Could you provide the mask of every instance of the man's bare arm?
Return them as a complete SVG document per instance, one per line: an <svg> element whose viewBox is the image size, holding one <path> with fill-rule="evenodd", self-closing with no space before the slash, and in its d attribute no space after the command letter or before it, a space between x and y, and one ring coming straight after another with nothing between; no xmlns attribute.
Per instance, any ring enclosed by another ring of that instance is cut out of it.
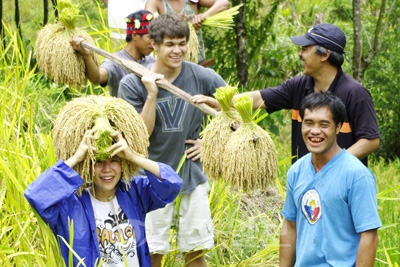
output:
<svg viewBox="0 0 400 267"><path fill-rule="evenodd" d="M374 265L375 258L378 245L378 238L377 229L373 229L373 230L366 231L361 233L360 236L360 241L357 254L356 265L358 267L373 267Z"/></svg>
<svg viewBox="0 0 400 267"><path fill-rule="evenodd" d="M296 257L296 240L297 236L296 227L296 223L292 221L289 221L285 219L282 228L280 235L280 248L279 253L280 263L280 267L293 267L295 263Z"/></svg>

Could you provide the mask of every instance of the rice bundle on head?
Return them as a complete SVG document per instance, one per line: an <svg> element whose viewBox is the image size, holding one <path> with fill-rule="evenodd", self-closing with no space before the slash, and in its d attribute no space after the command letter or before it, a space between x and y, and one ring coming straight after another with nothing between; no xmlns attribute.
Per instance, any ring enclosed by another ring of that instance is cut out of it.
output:
<svg viewBox="0 0 400 267"><path fill-rule="evenodd" d="M225 146L233 131L231 127L234 124L240 124L242 120L238 112L231 107L233 96L238 92L236 87L227 86L218 88L217 89L214 95L220 105L222 110L218 114L207 126L204 130L202 140L201 159L205 173L211 178L217 179L222 176L222 166L225 159L224 156Z"/></svg>
<svg viewBox="0 0 400 267"><path fill-rule="evenodd" d="M190 30L190 34L187 46L187 51L184 57L184 60L196 63L198 63L199 45L198 37L195 29L192 23L188 23L189 25Z"/></svg>
<svg viewBox="0 0 400 267"><path fill-rule="evenodd" d="M239 112L243 120L242 126L232 133L230 138L225 147L226 147L223 164L223 178L235 187L242 189L247 193L256 189L264 190L273 183L277 173L277 153L273 142L268 133L252 121L252 98L247 94L237 98L234 104L235 109Z"/></svg>
<svg viewBox="0 0 400 267"><path fill-rule="evenodd" d="M69 0L59 0L57 6L59 13L59 21L54 24L48 24L39 32L35 46L35 55L39 69L48 77L58 84L67 85L74 88L79 88L85 81L85 63L82 55L75 52L70 43L70 39L75 36L82 36L87 43L94 44L92 37L82 29L75 29L76 20L79 12L78 5L73 5ZM91 55L96 63L99 64L98 58L91 51Z"/></svg>
<svg viewBox="0 0 400 267"><path fill-rule="evenodd" d="M92 183L94 174L93 169L96 160L104 160L111 155L105 151L112 143L113 139L108 135L114 130L118 131L123 135L132 151L147 156L147 149L149 144L147 129L143 120L131 104L122 99L112 97L96 96L88 96L75 99L67 103L62 109L55 122L53 130L53 144L55 149L56 157L65 161L75 153L86 131L90 129L95 129L97 140L91 140L91 146L96 147L98 152L96 153L91 149L88 150L88 156L73 168L79 173L86 183ZM128 182L130 177L137 174L139 167L126 159L121 159L121 163L123 178ZM80 194L84 186L78 190Z"/></svg>

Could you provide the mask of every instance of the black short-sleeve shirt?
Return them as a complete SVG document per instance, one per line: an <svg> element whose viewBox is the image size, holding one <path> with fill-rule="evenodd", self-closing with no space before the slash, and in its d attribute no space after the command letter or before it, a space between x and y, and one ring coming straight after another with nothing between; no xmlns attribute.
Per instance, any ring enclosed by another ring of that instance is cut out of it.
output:
<svg viewBox="0 0 400 267"><path fill-rule="evenodd" d="M361 138L370 139L380 138L380 134L377 122L372 98L369 92L358 82L346 74L340 69L337 75L328 90L329 91L340 98L344 102L346 109L346 118L344 123L338 136L337 142L341 148L348 148ZM299 113L300 105L301 101L308 95L314 92L314 79L308 76L298 76L288 80L276 87L267 88L260 91L262 97L269 113L284 109L292 109L292 155L297 156L294 161L299 158L308 153L308 151L302 138L301 129L301 121ZM367 157L361 161L367 166Z"/></svg>

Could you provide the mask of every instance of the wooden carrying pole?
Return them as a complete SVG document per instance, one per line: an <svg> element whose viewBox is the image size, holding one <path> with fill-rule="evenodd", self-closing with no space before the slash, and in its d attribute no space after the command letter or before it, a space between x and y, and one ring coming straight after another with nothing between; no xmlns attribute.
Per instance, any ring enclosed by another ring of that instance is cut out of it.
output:
<svg viewBox="0 0 400 267"><path fill-rule="evenodd" d="M140 77L142 77L147 68L134 61L121 58L109 53L90 44L86 42L81 42L81 46L91 50L107 58L117 64L121 66ZM203 112L208 115L217 116L217 112L205 104L199 104L192 101L191 98L192 96L183 90L177 87L170 83L165 79L156 80L156 84L160 87L166 90L179 97L190 104L198 108Z"/></svg>

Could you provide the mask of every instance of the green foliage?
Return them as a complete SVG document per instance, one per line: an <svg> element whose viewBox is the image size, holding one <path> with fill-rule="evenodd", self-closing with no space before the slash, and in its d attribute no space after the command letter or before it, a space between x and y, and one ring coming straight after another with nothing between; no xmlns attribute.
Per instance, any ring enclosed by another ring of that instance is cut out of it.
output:
<svg viewBox="0 0 400 267"><path fill-rule="evenodd" d="M399 14L400 6L397 4L397 12L393 12L387 32L383 37L384 41L380 50L375 59L366 71L364 80L366 88L370 91L374 101L378 122L381 134L381 143L379 148L375 155L387 159L392 159L396 157L400 157L400 142L398 142L398 136L400 132L400 118L399 114L400 108L400 92L399 88L400 80L400 74L398 70L400 69L400 57L394 56L393 44L397 43L400 30L397 24L398 18L395 14Z"/></svg>
<svg viewBox="0 0 400 267"><path fill-rule="evenodd" d="M398 159L388 162L382 159L377 160L373 162L371 169L376 176L378 192L378 207L379 213L383 226L378 232L379 236L379 247L377 253L378 264L375 266L397 266L393 263L400 263L400 252L399 248L400 240L400 224L399 220L400 216L400 210L398 207L400 200L400 160Z"/></svg>

